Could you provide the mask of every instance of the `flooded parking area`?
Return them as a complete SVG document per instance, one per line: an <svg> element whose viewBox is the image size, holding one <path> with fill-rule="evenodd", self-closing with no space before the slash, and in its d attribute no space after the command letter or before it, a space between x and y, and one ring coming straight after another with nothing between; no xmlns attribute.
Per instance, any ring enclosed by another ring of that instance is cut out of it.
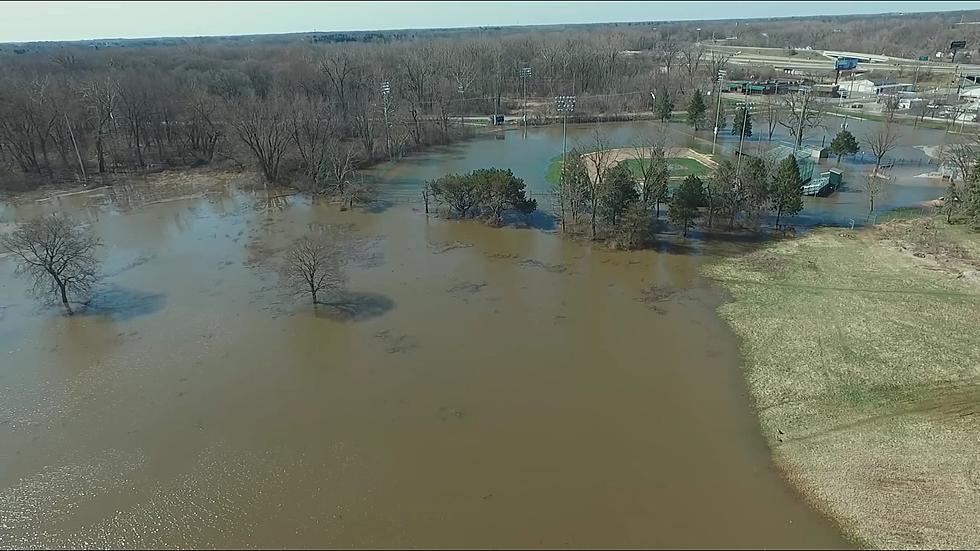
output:
<svg viewBox="0 0 980 551"><path fill-rule="evenodd" d="M741 379L737 342L714 312L723 297L696 275L708 255L700 246L661 252L620 253L590 248L538 229L495 228L428 217L411 207L395 205L355 213L295 196L268 200L267 194L233 188L163 201L122 201L123 189L3 209L6 222L59 208L92 227L105 241L105 286L87 312L70 318L31 302L8 257L0 265L0 547L515 547L648 547L652 546L835 547L846 545L835 526L800 500L772 467ZM341 226L367 244L350 266L346 309L316 308L282 293L273 265L292 238Z"/></svg>

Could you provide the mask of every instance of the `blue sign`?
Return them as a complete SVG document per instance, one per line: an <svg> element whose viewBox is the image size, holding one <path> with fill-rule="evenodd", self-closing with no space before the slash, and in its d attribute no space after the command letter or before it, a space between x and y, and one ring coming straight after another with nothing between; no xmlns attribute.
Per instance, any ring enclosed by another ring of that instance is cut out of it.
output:
<svg viewBox="0 0 980 551"><path fill-rule="evenodd" d="M857 67L859 60L854 58L837 58L835 67L837 71L847 70L851 70Z"/></svg>

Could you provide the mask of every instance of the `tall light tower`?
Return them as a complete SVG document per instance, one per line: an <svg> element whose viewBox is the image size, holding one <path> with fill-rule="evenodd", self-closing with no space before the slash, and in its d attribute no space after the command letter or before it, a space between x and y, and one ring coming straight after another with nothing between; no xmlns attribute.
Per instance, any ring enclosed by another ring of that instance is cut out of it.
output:
<svg viewBox="0 0 980 551"><path fill-rule="evenodd" d="M389 156L389 160L393 160L390 135L390 128L388 114L390 106L390 97L391 87L389 81L386 80L381 83L381 90L383 101L383 109L385 125L386 148Z"/></svg>
<svg viewBox="0 0 980 551"><path fill-rule="evenodd" d="M562 159L562 163L560 179L562 184L565 172L566 140L566 132L567 118L568 114L574 112L576 97L575 95L564 95L555 97L555 102L557 111L562 114L563 124Z"/></svg>
<svg viewBox="0 0 980 551"><path fill-rule="evenodd" d="M520 74L522 82L524 104L523 109L523 122L526 137L527 125L527 80L532 76L532 70L530 66L521 67Z"/></svg>
<svg viewBox="0 0 980 551"><path fill-rule="evenodd" d="M712 155L715 154L716 143L718 135L720 118L720 112L723 81L727 75L726 70L718 70L718 93L716 107L716 119L714 127L712 146Z"/></svg>

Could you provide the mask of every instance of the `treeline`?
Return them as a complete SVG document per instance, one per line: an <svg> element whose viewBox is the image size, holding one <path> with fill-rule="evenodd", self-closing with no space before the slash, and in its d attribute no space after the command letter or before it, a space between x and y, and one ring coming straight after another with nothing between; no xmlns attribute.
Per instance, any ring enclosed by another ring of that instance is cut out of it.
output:
<svg viewBox="0 0 980 551"><path fill-rule="evenodd" d="M105 174L199 165L220 161L254 164L269 182L301 185L320 190L344 185L353 168L384 159L395 159L418 148L449 142L466 134L465 116L509 112L521 106L524 92L532 98L577 93L576 114L649 111L653 84L678 89L710 81L712 56L699 49L685 69L678 68L680 45L672 36L636 30L566 36L558 32L541 36L521 34L497 38L478 36L384 44L297 44L254 47L213 45L114 50L65 50L52 54L1 57L0 64L0 179L6 187L29 187L53 179L69 178L80 181ZM656 50L673 54L662 73ZM531 77L521 80L521 68L532 67ZM542 109L554 113L550 100Z"/></svg>
<svg viewBox="0 0 980 551"><path fill-rule="evenodd" d="M669 93L673 104L685 105L696 90L708 90L727 59L696 44L700 25L702 40L737 29L738 43L754 43L754 29L766 29L771 40L794 45L805 37L837 48L887 50L892 46L865 47L849 41L859 33L864 41L885 31L869 29L872 18L771 21L608 25L542 30L518 28L461 32L445 37L374 43L315 43L307 38L285 43L209 43L159 47L94 49L70 47L33 54L0 56L0 189L26 189L45 182L86 182L113 174L222 163L255 166L266 181L326 192L349 193L358 167L464 137L473 129L464 122L469 115L480 125L488 114L519 112L526 92L532 117L556 114L552 99L558 95L577 95L574 117L585 118L653 111L653 91ZM925 32L932 42L953 24L949 13L900 17L915 29L893 37L914 41ZM729 78L736 78L749 69L729 68ZM522 80L523 67L531 67L531 75Z"/></svg>

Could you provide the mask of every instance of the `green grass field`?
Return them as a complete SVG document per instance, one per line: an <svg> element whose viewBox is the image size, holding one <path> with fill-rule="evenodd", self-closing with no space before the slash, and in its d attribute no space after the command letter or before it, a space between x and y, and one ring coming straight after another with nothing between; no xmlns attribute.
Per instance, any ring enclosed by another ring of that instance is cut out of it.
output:
<svg viewBox="0 0 980 551"><path fill-rule="evenodd" d="M681 179L691 174L702 177L711 172L709 168L692 159L678 157L668 158L668 167L672 178L677 179ZM560 155L551 159L548 166L546 176L548 183L557 183L561 172L562 157ZM641 174L642 161L634 158L623 161L635 176L639 177Z"/></svg>

